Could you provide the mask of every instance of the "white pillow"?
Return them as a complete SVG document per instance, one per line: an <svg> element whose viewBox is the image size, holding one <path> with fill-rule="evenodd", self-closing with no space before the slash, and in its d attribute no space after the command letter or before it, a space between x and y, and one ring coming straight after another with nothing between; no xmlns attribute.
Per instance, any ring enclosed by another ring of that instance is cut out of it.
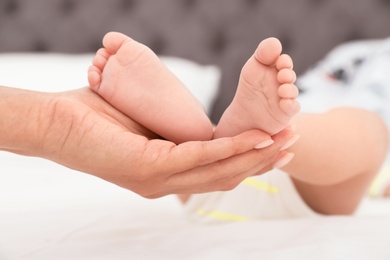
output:
<svg viewBox="0 0 390 260"><path fill-rule="evenodd" d="M73 55L67 54L47 53L43 54L39 53L15 53L7 54L0 54L0 68L1 74L0 85L42 91L47 91L51 92L62 91L83 87L88 85L87 76L87 70L91 63L93 55L91 54ZM189 89L193 94L204 106L207 113L209 113L213 102L217 94L220 77L220 71L216 66L208 65L201 65L189 60L173 57L165 56L160 58L167 66Z"/></svg>

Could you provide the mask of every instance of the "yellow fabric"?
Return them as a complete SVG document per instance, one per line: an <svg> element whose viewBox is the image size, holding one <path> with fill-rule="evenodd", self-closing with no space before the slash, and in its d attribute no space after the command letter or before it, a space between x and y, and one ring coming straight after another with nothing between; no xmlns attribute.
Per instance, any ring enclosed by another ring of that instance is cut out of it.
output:
<svg viewBox="0 0 390 260"><path fill-rule="evenodd" d="M260 190L270 193L276 193L279 191L277 187L269 184L265 182L263 182L253 178L246 178L241 184L253 187Z"/></svg>
<svg viewBox="0 0 390 260"><path fill-rule="evenodd" d="M243 222L248 221L251 219L249 218L241 215L228 213L220 211L215 210L211 210L207 211L202 208L200 208L197 210L197 214L200 216L213 218L214 219L231 221L236 222Z"/></svg>
<svg viewBox="0 0 390 260"><path fill-rule="evenodd" d="M369 196L374 198L383 196L383 192L386 186L390 185L390 165L385 165L380 172L376 177L372 183L369 189L368 194Z"/></svg>
<svg viewBox="0 0 390 260"><path fill-rule="evenodd" d="M229 213L221 211L215 210L206 210L203 208L198 208L197 213L199 216L213 218L213 219L230 221L237 222L241 222L250 221L250 218L246 216L237 214ZM272 193L272 194L280 192L279 191L279 189L275 186L271 185L266 182L261 181L251 177L246 179L239 185L245 185L262 191L268 193Z"/></svg>

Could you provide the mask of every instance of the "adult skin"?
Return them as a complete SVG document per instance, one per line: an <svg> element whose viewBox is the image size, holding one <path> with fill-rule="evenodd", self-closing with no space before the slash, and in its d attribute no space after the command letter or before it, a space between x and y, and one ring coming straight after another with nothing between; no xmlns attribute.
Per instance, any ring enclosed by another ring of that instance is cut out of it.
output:
<svg viewBox="0 0 390 260"><path fill-rule="evenodd" d="M171 194L199 193L232 189L247 177L268 171L276 161L284 156L286 152L278 150L293 136L293 130L287 129L272 137L274 143L265 148L253 149L259 144L269 143L271 136L258 130L249 131L236 136L208 141L192 141L177 145L161 138L117 110L88 88L84 88L60 93L44 93L0 86L0 149L22 155L40 157L48 159L70 168L93 175L130 190L146 198L155 198Z"/></svg>

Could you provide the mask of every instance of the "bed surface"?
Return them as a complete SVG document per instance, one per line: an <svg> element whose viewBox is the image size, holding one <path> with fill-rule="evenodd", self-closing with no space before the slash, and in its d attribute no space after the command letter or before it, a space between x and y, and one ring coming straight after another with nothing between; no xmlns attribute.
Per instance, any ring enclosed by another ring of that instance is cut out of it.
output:
<svg viewBox="0 0 390 260"><path fill-rule="evenodd" d="M357 217L344 217L340 216L289 220L268 220L207 226L191 223L184 217L181 205L173 195L156 200L145 200L128 191L91 176L69 170L53 163L35 158L23 158L10 154L0 154L2 169L8 170L8 174L0 173L0 203L1 207L0 238L0 259L169 259L341 259L365 260L370 259L389 259L390 251L388 240L390 233L390 201L380 200L364 202Z"/></svg>

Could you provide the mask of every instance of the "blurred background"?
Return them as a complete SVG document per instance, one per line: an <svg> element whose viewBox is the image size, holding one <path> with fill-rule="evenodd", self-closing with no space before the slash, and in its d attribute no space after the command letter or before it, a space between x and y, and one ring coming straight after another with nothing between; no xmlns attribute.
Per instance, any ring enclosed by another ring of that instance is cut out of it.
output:
<svg viewBox="0 0 390 260"><path fill-rule="evenodd" d="M95 52L101 45L101 39L106 32L114 30L125 33L152 48L157 54L176 56L192 60L200 63L217 65L222 70L221 92L217 99L211 117L216 123L233 97L241 67L262 39L271 36L279 37L284 46L284 51L292 56L295 62L295 71L300 74L312 66L333 48L341 43L354 40L384 38L390 36L390 0L246 0L0 0L0 52L47 52L76 53Z"/></svg>

